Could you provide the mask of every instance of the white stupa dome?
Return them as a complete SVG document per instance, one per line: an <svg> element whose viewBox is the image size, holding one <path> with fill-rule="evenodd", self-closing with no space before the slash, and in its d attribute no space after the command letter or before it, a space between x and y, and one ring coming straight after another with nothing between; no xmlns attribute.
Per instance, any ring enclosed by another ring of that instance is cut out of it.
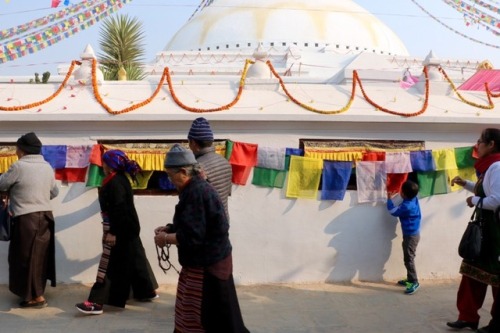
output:
<svg viewBox="0 0 500 333"><path fill-rule="evenodd" d="M204 51L254 49L259 45L274 47L278 49L296 46L302 49L319 50L329 49L341 53L350 53L371 52L390 55L408 55L407 49L396 34L377 18L351 0L214 0L209 2L182 27L165 47L164 51Z"/></svg>

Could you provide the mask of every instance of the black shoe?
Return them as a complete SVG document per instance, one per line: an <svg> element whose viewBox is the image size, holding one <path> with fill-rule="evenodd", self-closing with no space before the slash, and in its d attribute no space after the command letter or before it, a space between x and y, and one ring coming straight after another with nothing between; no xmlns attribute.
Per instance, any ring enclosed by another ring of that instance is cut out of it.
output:
<svg viewBox="0 0 500 333"><path fill-rule="evenodd" d="M470 328L470 329L475 330L478 328L478 323L476 322L470 322L459 320L458 320L454 322L447 322L447 326L457 329Z"/></svg>

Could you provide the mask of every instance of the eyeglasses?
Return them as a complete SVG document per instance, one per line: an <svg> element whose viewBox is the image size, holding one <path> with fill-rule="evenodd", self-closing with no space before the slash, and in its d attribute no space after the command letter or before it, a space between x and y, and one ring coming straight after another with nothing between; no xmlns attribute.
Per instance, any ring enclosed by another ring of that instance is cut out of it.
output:
<svg viewBox="0 0 500 333"><path fill-rule="evenodd" d="M485 141L481 139L478 139L477 141L477 145L482 144L480 143L485 143Z"/></svg>

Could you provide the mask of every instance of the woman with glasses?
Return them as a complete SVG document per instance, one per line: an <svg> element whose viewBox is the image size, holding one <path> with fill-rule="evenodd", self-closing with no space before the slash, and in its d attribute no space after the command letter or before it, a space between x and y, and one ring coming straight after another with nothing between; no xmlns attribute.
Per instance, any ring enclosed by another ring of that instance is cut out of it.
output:
<svg viewBox="0 0 500 333"><path fill-rule="evenodd" d="M450 328L461 329L466 328L477 329L480 317L478 312L484 301L488 285L492 286L494 303L492 309L495 305L498 289L500 285L500 223L494 218L494 212L500 205L500 130L495 128L488 128L483 130L480 137L477 141L475 148L478 158L474 165L478 178L477 182L468 181L456 176L451 182L452 187L456 183L474 194L466 198L466 204L470 207L476 207L482 198L482 208L478 208L484 220L482 246L480 258L473 261L463 260L459 271L462 277L457 296L457 306L459 313L458 320L446 323ZM488 332L488 327L481 328L482 332Z"/></svg>

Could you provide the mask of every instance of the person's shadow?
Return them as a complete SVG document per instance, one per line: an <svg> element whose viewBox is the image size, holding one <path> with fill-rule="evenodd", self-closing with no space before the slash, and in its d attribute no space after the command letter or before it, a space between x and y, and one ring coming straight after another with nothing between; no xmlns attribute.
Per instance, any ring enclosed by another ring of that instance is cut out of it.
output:
<svg viewBox="0 0 500 333"><path fill-rule="evenodd" d="M335 248L336 254L331 263L333 268L326 282L336 282L357 280L362 281L383 281L385 269L385 264L390 256L392 248L392 241L396 236L397 219L388 214L385 203L371 204L360 204L352 202L351 207L332 220L325 228L325 232L334 236L327 246Z"/></svg>

